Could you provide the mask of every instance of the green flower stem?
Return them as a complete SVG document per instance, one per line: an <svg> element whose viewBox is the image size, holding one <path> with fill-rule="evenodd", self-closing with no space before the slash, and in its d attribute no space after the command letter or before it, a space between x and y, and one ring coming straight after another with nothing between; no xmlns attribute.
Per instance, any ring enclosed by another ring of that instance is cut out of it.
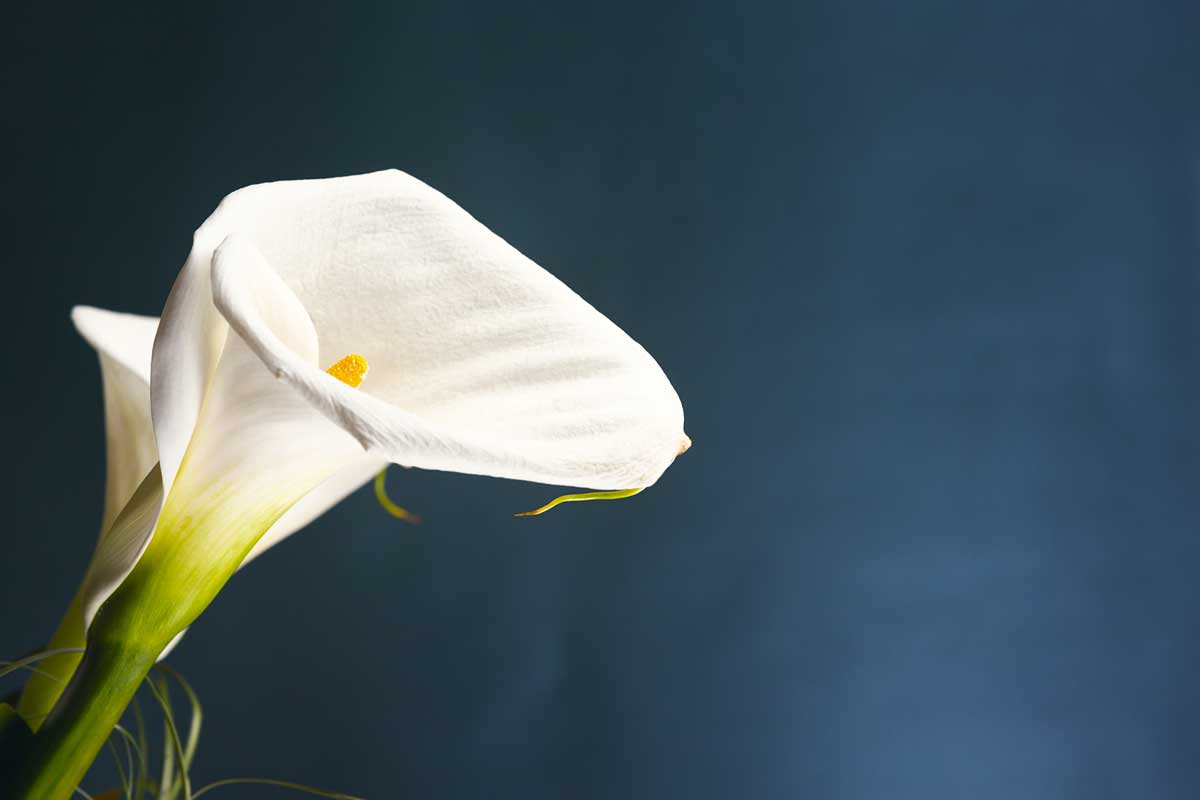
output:
<svg viewBox="0 0 1200 800"><path fill-rule="evenodd" d="M48 715L70 680L82 658L82 653L63 653L42 660L38 665L38 672L32 673L23 690L16 709L32 730L37 731ZM84 647L86 642L80 594L76 594L46 649L53 650Z"/></svg>
<svg viewBox="0 0 1200 800"><path fill-rule="evenodd" d="M81 663L52 713L38 733L30 738L15 774L0 795L22 800L66 800L71 797L154 663L160 649L95 639L89 641Z"/></svg>
<svg viewBox="0 0 1200 800"><path fill-rule="evenodd" d="M147 514L158 514L153 536L131 572L101 606L89 628L83 660L42 727L25 745L17 775L6 787L0 778L0 797L27 800L68 800L160 654L175 636L188 627L216 596L264 532L307 491L328 475L309 476L283 485L265 472L261 484L247 482L196 487L189 484L189 472L182 467L170 496L159 512L161 481L158 470L151 471L113 525L136 524Z"/></svg>

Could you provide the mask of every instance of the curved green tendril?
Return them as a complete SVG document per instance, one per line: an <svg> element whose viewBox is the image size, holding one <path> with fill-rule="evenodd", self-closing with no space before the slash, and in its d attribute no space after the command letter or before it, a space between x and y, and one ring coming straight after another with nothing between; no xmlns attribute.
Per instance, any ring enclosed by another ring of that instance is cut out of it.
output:
<svg viewBox="0 0 1200 800"><path fill-rule="evenodd" d="M542 514L563 503L599 500L612 500L628 498L643 491L644 487L631 489L563 495L534 510L513 514L517 517L533 516Z"/></svg>
<svg viewBox="0 0 1200 800"><path fill-rule="evenodd" d="M300 792L338 800L363 800L346 794L322 790L300 784L285 781L264 779L242 778L244 779L224 779L209 784L200 789L192 797L198 798L212 790L224 786L247 784L262 785L293 789Z"/></svg>
<svg viewBox="0 0 1200 800"><path fill-rule="evenodd" d="M395 504L388 495L385 486L387 466L376 475L374 483L375 494L378 502L388 513L395 517L411 524L420 524L421 518L417 515Z"/></svg>
<svg viewBox="0 0 1200 800"><path fill-rule="evenodd" d="M16 660L0 660L0 677L21 669L28 669L30 665L54 656L70 653L83 653L83 648L59 648L37 652Z"/></svg>

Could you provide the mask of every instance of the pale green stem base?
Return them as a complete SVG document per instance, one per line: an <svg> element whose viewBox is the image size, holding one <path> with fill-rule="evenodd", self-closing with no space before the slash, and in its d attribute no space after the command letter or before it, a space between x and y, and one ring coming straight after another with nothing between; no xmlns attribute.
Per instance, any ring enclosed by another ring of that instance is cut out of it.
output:
<svg viewBox="0 0 1200 800"><path fill-rule="evenodd" d="M63 653L45 659L37 664L38 671L33 673L25 685L17 705L18 712L34 732L38 730L63 692L83 657L83 653ZM80 597L77 593L45 650L84 648L86 640Z"/></svg>
<svg viewBox="0 0 1200 800"><path fill-rule="evenodd" d="M102 605L88 631L86 650L73 677L39 731L24 743L16 776L0 779L0 798L27 800L69 800L162 650L205 609L265 531L304 494L329 474L295 476L281 489L272 475L259 481L209 485L204 473L190 473L182 466L169 498L161 505L161 478L157 468L149 474L113 525L140 524L141 514L158 514L153 536L133 569ZM201 486L189 485L189 475Z"/></svg>

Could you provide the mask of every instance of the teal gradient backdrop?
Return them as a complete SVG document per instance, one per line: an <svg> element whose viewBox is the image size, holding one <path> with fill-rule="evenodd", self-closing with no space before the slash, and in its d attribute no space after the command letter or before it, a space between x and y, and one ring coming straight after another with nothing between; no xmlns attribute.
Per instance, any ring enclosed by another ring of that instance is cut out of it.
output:
<svg viewBox="0 0 1200 800"><path fill-rule="evenodd" d="M72 303L157 314L188 249L191 232L225 192L253 182L402 168L433 184L580 292L657 356L682 396L694 446L652 491L619 503L567 506L537 520L509 517L553 497L554 488L434 473L393 472L393 495L427 519L418 529L393 521L363 492L235 577L171 659L207 703L197 779L250 775L298 780L373 798L769 798L975 800L1200 797L1200 536L1200 320L1200 47L1200 5L1193 2L700 2L684 3L199 4L117 10L61 5L8 12L3 36L4 450L0 655L28 652L49 635L83 571L101 514L103 445L98 367L67 319ZM228 790L226 797L275 797L269 790Z"/></svg>

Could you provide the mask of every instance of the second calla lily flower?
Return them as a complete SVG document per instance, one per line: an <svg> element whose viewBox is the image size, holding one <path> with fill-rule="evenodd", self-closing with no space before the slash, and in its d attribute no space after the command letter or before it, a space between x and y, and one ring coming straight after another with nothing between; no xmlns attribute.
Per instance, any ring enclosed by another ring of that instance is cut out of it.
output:
<svg viewBox="0 0 1200 800"><path fill-rule="evenodd" d="M389 463L606 490L638 489L652 485L687 444L680 401L659 366L644 349L557 279L525 257L436 190L401 172L389 171L338 179L284 182L250 186L227 197L200 229L157 327L149 376L149 421L140 402L122 400L145 374L145 351L153 320L79 309L76 324L101 355L107 388L121 379L130 387L106 390L106 402L126 417L127 442L113 441L110 410L110 477L106 526L80 597L84 622L89 625L109 598L139 605L138 617L168 641L186 627L239 565L306 524ZM119 514L112 511L122 496L132 496Z"/></svg>

